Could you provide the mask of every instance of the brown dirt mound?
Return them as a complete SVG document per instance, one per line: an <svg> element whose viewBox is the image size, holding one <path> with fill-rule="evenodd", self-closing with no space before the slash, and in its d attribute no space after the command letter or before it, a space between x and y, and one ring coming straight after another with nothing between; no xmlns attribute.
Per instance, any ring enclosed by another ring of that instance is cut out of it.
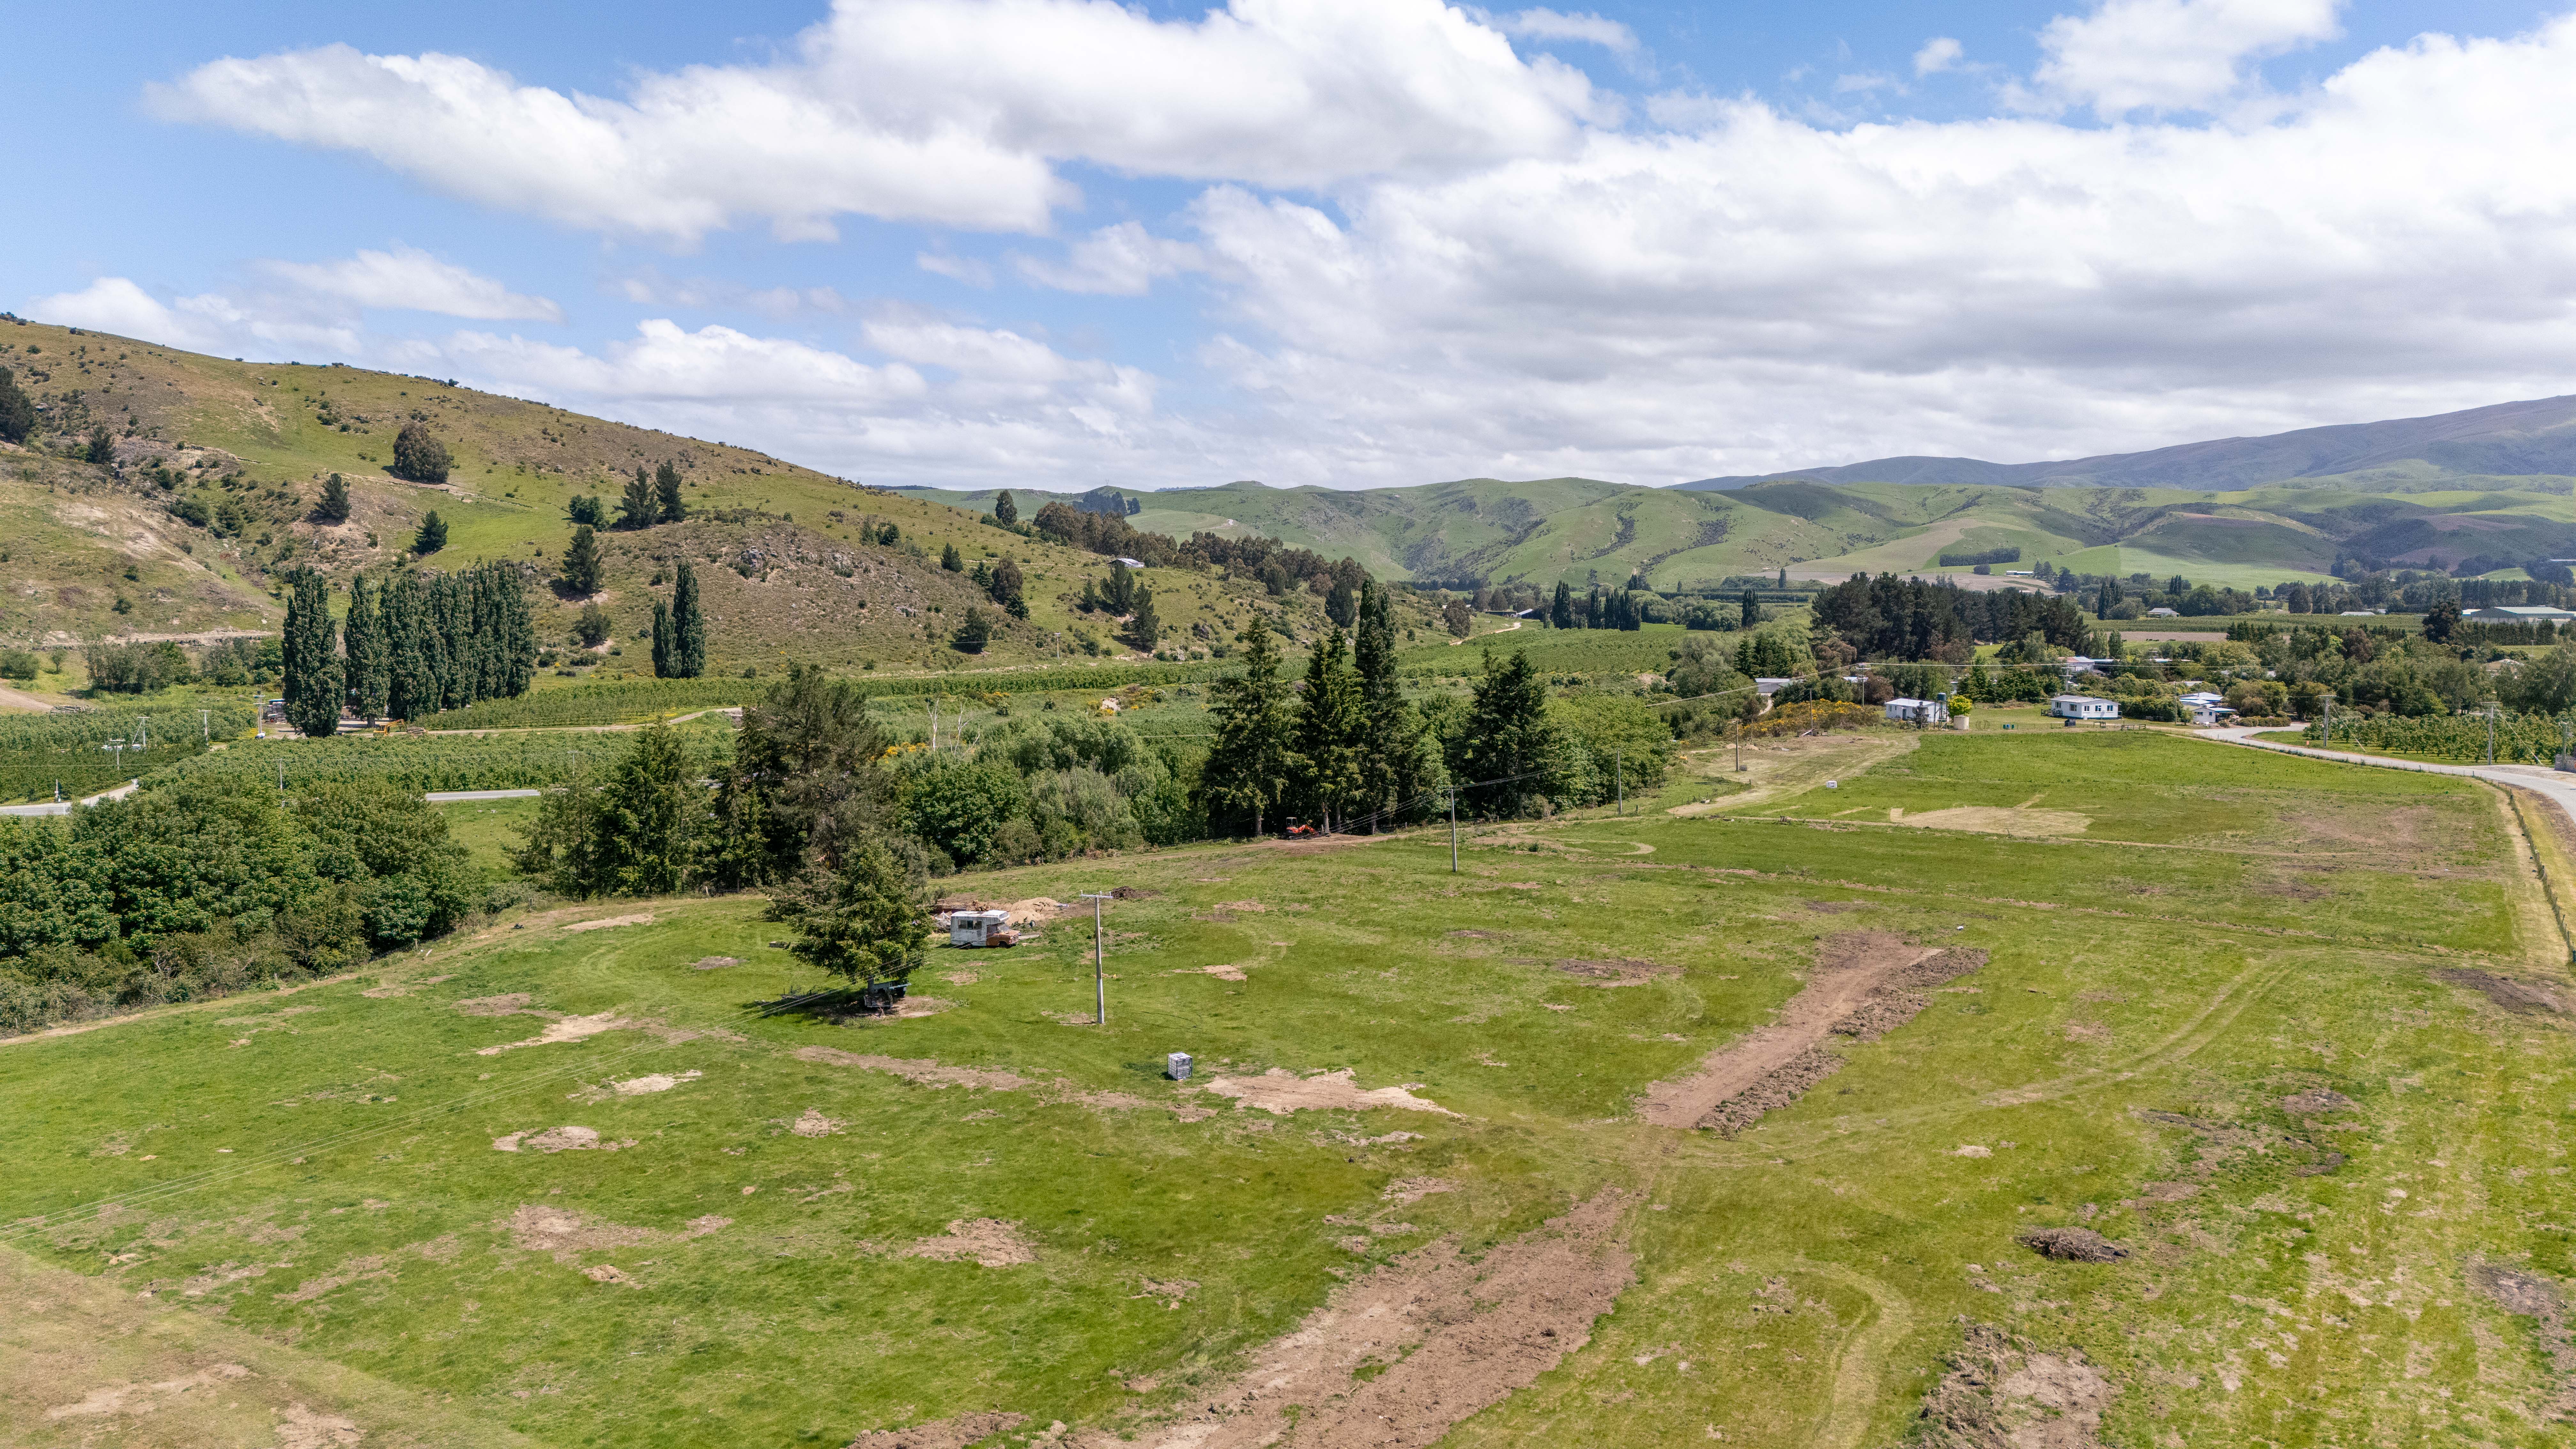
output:
<svg viewBox="0 0 2576 1449"><path fill-rule="evenodd" d="M1248 1449L1277 1444L1303 1449L1418 1449L1438 1441L1457 1423L1524 1387L1587 1343L1593 1326L1634 1279L1633 1257L1615 1235L1625 1197L1609 1189L1566 1214L1471 1261L1448 1239L1408 1254L1336 1290L1296 1331L1256 1350L1242 1374L1187 1404L1179 1421L1137 1434L1132 1442L1153 1449ZM1082 1449L1126 1443L1105 1435L1085 1435ZM1356 1376L1370 1367L1382 1370L1364 1382Z"/></svg>
<svg viewBox="0 0 2576 1449"><path fill-rule="evenodd" d="M1928 1449L2103 1449L2099 1434L2101 1415L2119 1389L2085 1360L2079 1350L2063 1356L2035 1351L2028 1343L1987 1325L1967 1322L1964 1344L1948 1357L1949 1370L1925 1396L1912 1442Z"/></svg>
<svg viewBox="0 0 2576 1449"><path fill-rule="evenodd" d="M863 1433L851 1442L847 1449L962 1449L1019 1427L1027 1418L1020 1413L991 1412L959 1416L900 1429Z"/></svg>
<svg viewBox="0 0 2576 1449"><path fill-rule="evenodd" d="M1273 1067L1257 1078L1218 1077L1207 1083L1206 1091L1237 1100L1238 1110L1249 1107L1285 1116L1299 1110L1357 1110L1391 1108L1457 1115L1431 1101L1414 1095L1402 1085L1365 1090L1356 1087L1354 1068L1304 1077L1283 1069Z"/></svg>
<svg viewBox="0 0 2576 1449"><path fill-rule="evenodd" d="M2470 1284L2509 1314L2537 1320L2535 1336L2551 1356L2553 1366L2562 1383L2545 1407L2549 1418L2562 1421L2576 1416L2576 1325L2571 1325L2564 1295L2558 1281L2530 1269L2472 1259L2465 1272Z"/></svg>
<svg viewBox="0 0 2576 1449"><path fill-rule="evenodd" d="M2016 1241L2046 1257L2063 1261L2102 1263L2119 1261L2130 1255L2127 1248L2090 1229L2077 1226L2030 1231L2018 1235Z"/></svg>
<svg viewBox="0 0 2576 1449"><path fill-rule="evenodd" d="M1607 960L1562 959L1552 963L1558 971L1583 979L1588 984L1606 988L1632 986L1681 973L1679 967L1636 958Z"/></svg>
<svg viewBox="0 0 2576 1449"><path fill-rule="evenodd" d="M2433 973L2437 979L2479 991L2495 1005L2517 1013L2569 1014L2572 1009L2565 996L2556 988L2474 969L2443 969Z"/></svg>
<svg viewBox="0 0 2576 1449"><path fill-rule="evenodd" d="M528 993L509 994L459 1000L453 1004L453 1009L461 1014L484 1017L498 1017L516 1014L530 1006L534 998Z"/></svg>
<svg viewBox="0 0 2576 1449"><path fill-rule="evenodd" d="M828 1047L807 1046L792 1053L797 1059L809 1062L887 1072L939 1090L954 1085L979 1090L1025 1090L1042 1084L1007 1071L942 1066L936 1059L903 1059L879 1055L855 1054Z"/></svg>
<svg viewBox="0 0 2576 1449"><path fill-rule="evenodd" d="M1985 965L1984 950L1927 948L1889 932L1842 932L1820 942L1806 986L1782 1008L1778 1020L1709 1055L1689 1078L1650 1085L1640 1113L1649 1123L1680 1128L1709 1126L1732 1134L1749 1126L1767 1112L1796 1100L1807 1088L1839 1068L1840 1059L1818 1049L1833 1034L1868 1042L1908 1022L1928 1004L1928 990Z"/></svg>
<svg viewBox="0 0 2576 1449"><path fill-rule="evenodd" d="M904 1251L904 1256L947 1261L970 1260L988 1268L1001 1268L1035 1262L1034 1248L1021 1234L1017 1224L990 1218L950 1221L945 1236L920 1238Z"/></svg>

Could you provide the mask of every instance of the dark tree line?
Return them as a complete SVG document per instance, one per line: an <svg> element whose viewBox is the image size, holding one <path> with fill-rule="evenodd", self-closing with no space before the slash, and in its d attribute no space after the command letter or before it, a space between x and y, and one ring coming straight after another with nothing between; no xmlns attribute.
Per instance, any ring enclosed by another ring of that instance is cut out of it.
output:
<svg viewBox="0 0 2576 1449"><path fill-rule="evenodd" d="M338 629L340 648L335 650L326 579L308 568L291 574L282 648L285 707L289 721L310 738L334 735L344 703L364 718L415 719L482 700L523 695L533 682L537 649L533 618L519 570L506 563L491 563L453 574L406 570L387 582L371 583L362 575L352 581L348 614Z"/></svg>
<svg viewBox="0 0 2576 1449"><path fill-rule="evenodd" d="M1032 523L1040 538L1107 557L1132 557L1151 567L1174 567L1203 571L1223 567L1236 577L1259 579L1274 598L1301 586L1328 597L1339 587L1344 598L1341 612L1332 616L1335 623L1347 629L1354 626L1357 593L1367 571L1349 557L1335 563L1314 552L1259 535L1233 539L1200 531L1184 542L1135 529L1122 514L1086 511L1059 501L1042 506Z"/></svg>
<svg viewBox="0 0 2576 1449"><path fill-rule="evenodd" d="M655 601L652 628L652 662L656 678L699 678L705 673L707 636L696 577L692 566L686 560L678 564L672 601Z"/></svg>
<svg viewBox="0 0 2576 1449"><path fill-rule="evenodd" d="M1394 634L1387 592L1371 580L1363 586L1354 611L1355 635L1348 637L1337 626L1313 652L1300 690L1279 677L1280 653L1268 626L1257 619L1239 635L1243 671L1213 686L1216 739L1201 773L1201 791L1212 821L1240 825L1257 835L1285 815L1313 820L1328 830L1397 823L1426 809L1422 797L1439 776L1439 758L1419 713L1401 696L1396 675Z"/></svg>
<svg viewBox="0 0 2576 1449"><path fill-rule="evenodd" d="M1819 592L1812 606L1816 626L1834 633L1862 659L1965 661L1975 642L2010 642L2037 632L2058 648L2077 650L2086 647L2090 627L2081 609L2069 597L2043 597L2020 590L1974 592L1949 584L1863 574Z"/></svg>

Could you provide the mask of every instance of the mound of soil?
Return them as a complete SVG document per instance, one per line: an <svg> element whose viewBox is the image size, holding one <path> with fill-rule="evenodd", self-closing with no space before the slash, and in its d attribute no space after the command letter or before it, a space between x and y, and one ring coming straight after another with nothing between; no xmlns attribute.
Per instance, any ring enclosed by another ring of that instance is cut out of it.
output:
<svg viewBox="0 0 2576 1449"><path fill-rule="evenodd" d="M2506 1010L2521 1013L2571 1014L2571 1006L2563 994L2555 988L2475 969L2443 969L2433 973L2437 979L2479 991L2494 1004Z"/></svg>
<svg viewBox="0 0 2576 1449"><path fill-rule="evenodd" d="M1344 1285L1292 1333L1254 1350L1243 1373L1192 1398L1177 1422L1135 1434L1132 1443L1151 1449L1249 1449L1290 1442L1302 1449L1420 1449L1441 1440L1456 1424L1529 1384L1587 1343L1593 1326L1634 1279L1633 1257L1615 1235L1625 1197L1609 1189L1566 1214L1471 1261L1449 1239L1412 1252ZM1103 1434L1082 1439L1083 1449L1126 1443Z"/></svg>
<svg viewBox="0 0 2576 1449"><path fill-rule="evenodd" d="M2046 1257L2063 1261L2102 1263L2119 1261L2130 1255L2127 1248L2088 1228L2063 1227L2025 1232L2017 1236L2016 1241Z"/></svg>
<svg viewBox="0 0 2576 1449"><path fill-rule="evenodd" d="M1679 974L1680 967L1635 958L1604 960L1562 959L1553 963L1556 970L1584 980L1589 984L1609 988L1638 985L1660 978Z"/></svg>
<svg viewBox="0 0 2576 1449"><path fill-rule="evenodd" d="M1239 1108L1255 1108L1283 1117L1301 1109L1354 1110L1393 1108L1456 1115L1434 1102L1414 1095L1402 1085L1364 1090L1356 1087L1355 1068L1303 1077L1282 1068L1271 1068L1258 1078L1217 1077L1208 1083L1206 1091L1236 1100Z"/></svg>
<svg viewBox="0 0 2576 1449"><path fill-rule="evenodd" d="M1927 948L1888 931L1843 932L1820 941L1806 987L1782 1009L1778 1020L1711 1054L1688 1079L1651 1085L1640 1111L1647 1121L1663 1126L1712 1128L1731 1135L1750 1126L1768 1111L1789 1104L1841 1065L1841 1059L1819 1049L1833 1034L1869 1042L1906 1023L1929 1004L1928 992L1951 979L1982 968L1988 957L1984 950Z"/></svg>
<svg viewBox="0 0 2576 1449"><path fill-rule="evenodd" d="M846 1449L964 1449L1011 1430L1025 1422L1025 1414L992 1412L966 1415L900 1429L862 1433Z"/></svg>
<svg viewBox="0 0 2576 1449"><path fill-rule="evenodd" d="M1988 1325L1967 1322L1963 1345L1948 1357L1949 1369L1925 1396L1910 1443L1930 1449L2105 1449L2099 1433L2101 1414L2119 1390L2077 1351L2062 1355L2040 1352L2024 1341Z"/></svg>
<svg viewBox="0 0 2576 1449"><path fill-rule="evenodd" d="M1022 1236L1017 1224L990 1218L950 1221L945 1236L920 1238L904 1251L904 1256L946 1261L970 1260L988 1268L1001 1268L1035 1262L1034 1248Z"/></svg>

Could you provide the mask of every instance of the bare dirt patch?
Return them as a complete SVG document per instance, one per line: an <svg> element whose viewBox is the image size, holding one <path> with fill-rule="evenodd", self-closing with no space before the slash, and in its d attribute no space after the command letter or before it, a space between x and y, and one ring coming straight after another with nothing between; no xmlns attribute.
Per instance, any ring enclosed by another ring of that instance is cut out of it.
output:
<svg viewBox="0 0 2576 1449"><path fill-rule="evenodd" d="M635 913L613 917L568 923L561 928L568 933L576 933L634 925L652 924L656 918L650 913Z"/></svg>
<svg viewBox="0 0 2576 1449"><path fill-rule="evenodd" d="M846 1124L827 1117L818 1109L808 1107L802 1115L787 1125L790 1132L800 1137L817 1138L833 1135L841 1131Z"/></svg>
<svg viewBox="0 0 2576 1449"><path fill-rule="evenodd" d="M581 1215L545 1205L521 1205L510 1217L494 1224L511 1235L513 1246L525 1251L550 1253L560 1263L574 1264L577 1253L640 1245L662 1236L654 1230L584 1219Z"/></svg>
<svg viewBox="0 0 2576 1449"><path fill-rule="evenodd" d="M1016 1428L1026 1421L1026 1415L1004 1411L959 1416L894 1430L861 1433L846 1449L963 1449Z"/></svg>
<svg viewBox="0 0 2576 1449"><path fill-rule="evenodd" d="M2065 1355L2048 1353L1986 1324L1968 1323L1965 1343L1948 1357L1949 1370L1925 1397L1912 1442L1950 1449L2101 1449L2100 1417L2119 1390L2077 1350Z"/></svg>
<svg viewBox="0 0 2576 1449"><path fill-rule="evenodd" d="M1207 1084L1206 1091L1236 1100L1239 1109L1256 1108L1282 1117L1300 1110L1360 1110L1387 1108L1457 1115L1430 1100L1416 1096L1403 1085L1364 1090L1356 1085L1354 1068L1303 1077L1285 1069L1271 1068L1258 1078L1216 1077Z"/></svg>
<svg viewBox="0 0 2576 1449"><path fill-rule="evenodd" d="M802 1061L891 1073L920 1084L942 1089L953 1085L978 1090L1015 1091L1038 1087L1042 1083L1004 1070L943 1066L935 1059L904 1059L879 1055L855 1054L828 1047L811 1046L798 1049L792 1054Z"/></svg>
<svg viewBox="0 0 2576 1449"><path fill-rule="evenodd" d="M2090 817L2074 811L2009 807L1959 806L1915 814L1896 807L1889 812L1890 823L1914 827L1992 833L2028 837L2057 837L2081 834L2091 825Z"/></svg>
<svg viewBox="0 0 2576 1449"><path fill-rule="evenodd" d="M1471 1261L1448 1239L1405 1255L1341 1287L1293 1333L1255 1350L1241 1374L1187 1404L1179 1421L1140 1432L1133 1441L1157 1449L1247 1449L1285 1443L1304 1449L1418 1449L1442 1438L1454 1425L1529 1384L1588 1343L1592 1326L1634 1279L1633 1257L1615 1235L1626 1198L1607 1190L1568 1213ZM1082 1449L1119 1443L1107 1435L1086 1435Z"/></svg>
<svg viewBox="0 0 2576 1449"><path fill-rule="evenodd" d="M727 956L706 956L692 963L692 969L703 971L728 968L740 964L739 958Z"/></svg>
<svg viewBox="0 0 2576 1449"><path fill-rule="evenodd" d="M2560 1382L2559 1390L2545 1406L2549 1418L2562 1421L2576 1416L2576 1325L2571 1325L2564 1293L2556 1280L2531 1269L2473 1259L2465 1270L2469 1284L2510 1315L2536 1320L2534 1335L2549 1355Z"/></svg>
<svg viewBox="0 0 2576 1449"><path fill-rule="evenodd" d="M988 1268L1002 1268L1035 1262L1034 1246L1025 1239L1015 1223L989 1218L950 1221L945 1236L918 1238L902 1255L944 1261L970 1260Z"/></svg>
<svg viewBox="0 0 2576 1449"><path fill-rule="evenodd" d="M2492 1003L2506 1010L2518 1013L2571 1014L2571 1005L2561 989L2545 984L2525 981L2477 969L2443 969L2433 973L2437 979L2480 992Z"/></svg>
<svg viewBox="0 0 2576 1449"><path fill-rule="evenodd" d="M1410 1205L1427 1196L1458 1192L1458 1184L1436 1177L1420 1176L1398 1179L1389 1183L1381 1193L1382 1200L1402 1205ZM1413 1134L1397 1134L1409 1137Z"/></svg>
<svg viewBox="0 0 2576 1449"><path fill-rule="evenodd" d="M2062 1261L2105 1263L2119 1261L2129 1256L2129 1249L2090 1229L2078 1227L2062 1227L2025 1232L2017 1236L2016 1241L2043 1256Z"/></svg>
<svg viewBox="0 0 2576 1449"><path fill-rule="evenodd" d="M493 1146L497 1151L518 1152L525 1148L548 1154L564 1151L585 1150L617 1151L638 1146L637 1140L606 1140L596 1130L585 1126L564 1125L542 1131L513 1133L494 1139Z"/></svg>
<svg viewBox="0 0 2576 1449"><path fill-rule="evenodd" d="M464 1015L482 1017L499 1017L517 1014L532 1005L533 997L525 992L459 1000L453 1004L453 1009Z"/></svg>
<svg viewBox="0 0 2576 1449"><path fill-rule="evenodd" d="M1750 1125L1766 1112L1789 1103L1841 1065L1841 1058L1820 1049L1836 1033L1867 1042L1905 1023L1929 1004L1927 991L1985 965L1985 951L1925 947L1888 932L1846 932L1821 941L1804 989L1781 1009L1779 1019L1712 1053L1690 1077L1651 1085L1639 1111L1648 1123L1679 1128L1706 1126L1732 1133Z"/></svg>
<svg viewBox="0 0 2576 1449"><path fill-rule="evenodd" d="M2280 1105L2284 1111L2299 1116L2318 1116L2339 1112L2355 1110L2356 1104L2348 1097L2330 1089L2319 1088L2282 1098Z"/></svg>
<svg viewBox="0 0 2576 1449"><path fill-rule="evenodd" d="M1680 967L1637 958L1615 959L1562 959L1553 963L1555 970L1582 980L1587 984L1607 988L1633 986L1680 974Z"/></svg>
<svg viewBox="0 0 2576 1449"><path fill-rule="evenodd" d="M1244 964L1216 964L1195 968L1179 968L1169 974L1206 974L1222 980L1240 982L1248 979Z"/></svg>
<svg viewBox="0 0 2576 1449"><path fill-rule="evenodd" d="M568 1100L595 1102L615 1097L629 1097L654 1094L671 1090L683 1084L703 1078L703 1071L693 1069L676 1074L655 1073L609 1083L605 1089L589 1088L568 1095Z"/></svg>

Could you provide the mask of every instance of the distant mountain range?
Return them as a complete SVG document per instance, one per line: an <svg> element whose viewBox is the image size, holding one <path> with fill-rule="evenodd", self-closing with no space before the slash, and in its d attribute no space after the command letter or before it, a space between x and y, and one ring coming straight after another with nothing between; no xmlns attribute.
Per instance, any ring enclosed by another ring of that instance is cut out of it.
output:
<svg viewBox="0 0 2576 1449"><path fill-rule="evenodd" d="M1648 488L1579 477L1521 481L1478 479L1383 489L1275 488L1247 480L1209 488L1127 492L1142 508L1130 521L1149 532L1262 532L1334 556L1351 555L1382 576L1440 582L1620 583L1639 571L1660 588L1694 588L1750 573L1836 579L1860 570L1966 574L1971 559L2017 552L2019 568L2041 559L2089 573L2174 575L2238 587L2325 577L2340 559L2485 573L2538 558L2576 556L2576 395L2421 418L2324 428L2066 461L2017 464L1921 457ZM909 495L989 511L996 493L920 490ZM1055 495L1024 489L1016 500L1024 517Z"/></svg>
<svg viewBox="0 0 2576 1449"><path fill-rule="evenodd" d="M2004 464L1969 458L1899 456L1846 465L1707 479L1677 485L1684 490L1726 491L1765 481L1864 482L2042 487L2127 487L2238 490L2301 479L2396 491L2459 477L2576 476L2576 394L2407 419L2312 428L2261 437L2225 439L2068 460Z"/></svg>

